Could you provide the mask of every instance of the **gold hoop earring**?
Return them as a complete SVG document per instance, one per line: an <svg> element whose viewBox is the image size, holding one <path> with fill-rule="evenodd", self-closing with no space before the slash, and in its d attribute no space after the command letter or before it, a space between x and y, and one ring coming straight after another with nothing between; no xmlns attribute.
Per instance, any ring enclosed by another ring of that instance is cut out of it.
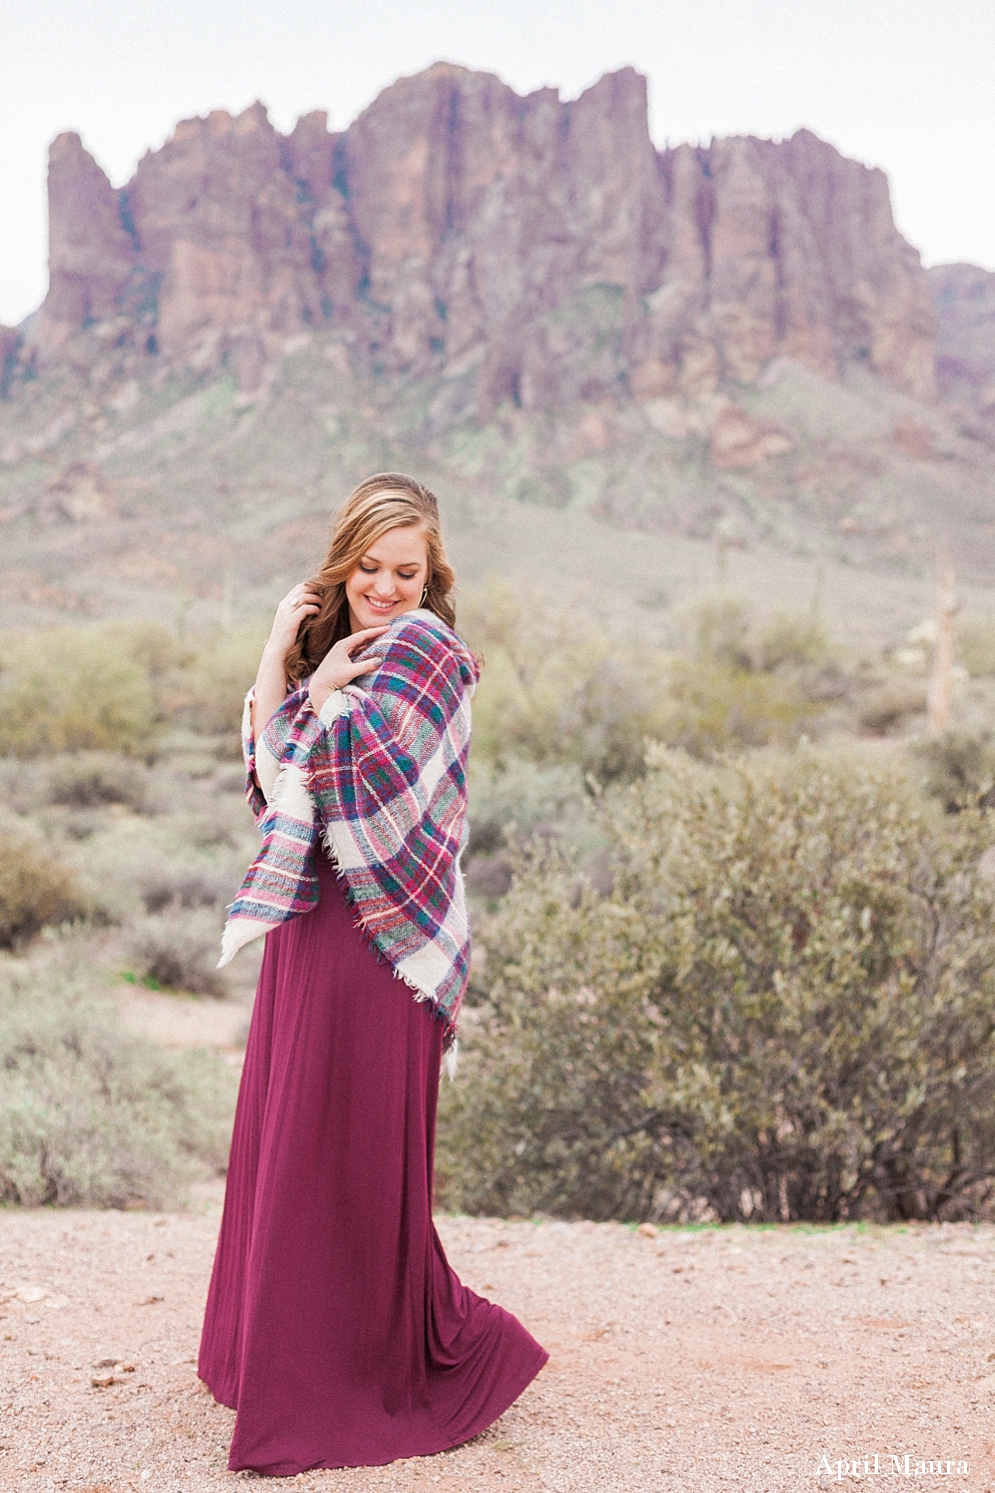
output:
<svg viewBox="0 0 995 1493"><path fill-rule="evenodd" d="M424 606L428 593L429 588L427 582L423 589L423 591L419 603L419 609Z"/></svg>

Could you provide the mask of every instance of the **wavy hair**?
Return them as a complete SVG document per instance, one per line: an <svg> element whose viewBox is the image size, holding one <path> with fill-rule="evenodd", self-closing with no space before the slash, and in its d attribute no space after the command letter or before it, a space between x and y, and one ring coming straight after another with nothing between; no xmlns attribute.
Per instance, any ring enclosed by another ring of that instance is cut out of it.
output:
<svg viewBox="0 0 995 1493"><path fill-rule="evenodd" d="M310 674L333 645L351 633L345 585L364 555L384 534L396 528L420 526L426 538L428 569L426 591L422 603L451 627L455 627L455 608L451 595L456 577L444 549L437 500L431 491L412 477L396 473L380 473L366 479L353 490L335 519L329 550L317 575L306 584L321 596L320 611L302 624L297 639L286 660L287 678L296 682Z"/></svg>

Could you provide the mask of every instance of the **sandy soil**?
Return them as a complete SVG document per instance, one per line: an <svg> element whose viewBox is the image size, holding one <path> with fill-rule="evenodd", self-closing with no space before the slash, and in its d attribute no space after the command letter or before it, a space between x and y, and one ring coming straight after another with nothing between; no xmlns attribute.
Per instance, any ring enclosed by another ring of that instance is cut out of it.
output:
<svg viewBox="0 0 995 1493"><path fill-rule="evenodd" d="M506 1222L443 1218L438 1223L451 1258L467 1283L515 1311L551 1351L551 1363L523 1397L486 1435L450 1453L380 1468L306 1474L295 1481L312 1489L378 1489L393 1493L502 1489L504 1493L712 1493L791 1493L822 1487L942 1488L980 1493L995 1489L995 1333L993 1327L995 1229L961 1226L907 1230L714 1229L641 1234L618 1225ZM196 1380L193 1363L218 1220L216 1189L185 1214L0 1212L0 1487L22 1493L52 1488L91 1493L225 1489L237 1479L225 1470L232 1413L214 1403ZM836 1461L872 1467L876 1452L883 1475L856 1479ZM910 1474L883 1476L891 1455L907 1455ZM934 1462L934 1472L916 1472L916 1462Z"/></svg>

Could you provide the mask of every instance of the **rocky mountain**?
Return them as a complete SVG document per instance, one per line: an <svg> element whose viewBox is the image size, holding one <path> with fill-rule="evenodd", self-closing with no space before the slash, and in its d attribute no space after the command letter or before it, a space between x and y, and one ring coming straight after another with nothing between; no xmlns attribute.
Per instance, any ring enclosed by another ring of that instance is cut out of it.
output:
<svg viewBox="0 0 995 1493"><path fill-rule="evenodd" d="M141 161L131 182L117 193L75 134L56 139L50 158L50 285L37 328L38 353L49 362L84 328L114 323L114 342L196 367L231 359L244 388L255 387L275 340L320 325L338 333L372 369L456 381L452 404L485 413L507 398L531 411L585 400L707 395L725 382L750 383L779 354L826 375L860 362L897 388L927 399L934 391L934 316L928 283L917 254L894 228L885 175L848 160L805 130L781 143L743 138L657 151L648 133L645 80L630 69L607 76L572 103L547 88L522 99L494 76L442 64L390 86L342 135L328 132L324 114L307 114L287 138L277 134L259 103L235 118L221 111L180 124L171 140Z"/></svg>
<svg viewBox="0 0 995 1493"><path fill-rule="evenodd" d="M71 611L147 605L159 586L217 592L219 564L264 581L258 556L268 540L273 571L305 565L329 508L364 471L405 464L427 474L457 511L485 569L482 512L527 531L529 510L556 508L564 535L580 513L624 529L925 576L943 544L982 585L995 573L995 489L991 475L994 277L961 265L926 272L893 223L887 180L804 130L782 143L739 137L657 150L648 135L645 81L630 68L607 76L571 103L549 88L521 98L493 76L443 64L387 88L345 132L329 132L324 113L307 114L283 137L261 107L185 121L118 191L73 133L55 140L50 158L50 289L39 312L19 329L0 329L0 512L7 580L0 579L0 610L42 596Z"/></svg>

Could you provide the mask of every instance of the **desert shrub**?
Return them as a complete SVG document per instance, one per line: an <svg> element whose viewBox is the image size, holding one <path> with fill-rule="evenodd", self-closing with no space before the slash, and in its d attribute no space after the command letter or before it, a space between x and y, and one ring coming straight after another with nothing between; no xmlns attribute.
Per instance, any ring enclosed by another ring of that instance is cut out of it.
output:
<svg viewBox="0 0 995 1493"><path fill-rule="evenodd" d="M26 757L90 750L140 754L148 749L156 731L158 711L154 691L141 664L132 657L114 628L58 628L31 634L8 634L0 640L0 752Z"/></svg>
<svg viewBox="0 0 995 1493"><path fill-rule="evenodd" d="M673 666L669 683L670 703L661 734L669 745L681 747L695 756L705 758L740 749L787 742L797 738L811 726L821 708L817 702L805 699L794 681L773 673L753 672L705 659L678 659Z"/></svg>
<svg viewBox="0 0 995 1493"><path fill-rule="evenodd" d="M182 641L160 624L135 622L70 627L0 636L0 755L36 756L64 752L122 752L132 756L149 756L164 726L170 723L216 739L211 749L236 755L243 698L255 675L263 639L258 631L220 632Z"/></svg>
<svg viewBox="0 0 995 1493"><path fill-rule="evenodd" d="M577 764L569 763L537 764L526 759L509 758L503 765L471 761L469 804L470 835L465 865L467 886L471 894L491 904L507 892L513 873L513 849L536 839L555 839L595 853L602 843L592 813L592 795Z"/></svg>
<svg viewBox="0 0 995 1493"><path fill-rule="evenodd" d="M793 613L780 610L761 628L753 654L754 666L767 672L789 669L809 671L826 669L833 664L834 658L828 632L821 618L811 613Z"/></svg>
<svg viewBox="0 0 995 1493"><path fill-rule="evenodd" d="M196 808L174 816L172 820L177 834L189 844L201 849L238 847L244 837L246 824L251 824L243 799L229 797L227 801L222 797L205 800Z"/></svg>
<svg viewBox="0 0 995 1493"><path fill-rule="evenodd" d="M142 900L148 913L158 913L169 907L192 908L216 906L232 896L232 879L219 870L190 864L178 864L151 868L141 874L140 885Z"/></svg>
<svg viewBox="0 0 995 1493"><path fill-rule="evenodd" d="M940 802L948 813L957 812L968 805L988 805L995 794L995 745L990 734L951 729L934 738L924 738L914 743L912 750L914 757L924 766L923 787L927 794Z"/></svg>
<svg viewBox="0 0 995 1493"><path fill-rule="evenodd" d="M809 676L834 664L836 659L825 624L819 616L811 612L797 613L780 609L764 621L758 621L748 604L740 597L721 594L706 599L694 608L689 619L691 643L690 653L694 658L744 673L790 673Z"/></svg>
<svg viewBox="0 0 995 1493"><path fill-rule="evenodd" d="M503 766L513 759L528 759L544 764L572 763L602 783L634 777L642 771L646 735L659 734L666 695L667 655L644 645L635 653L621 647L591 619L582 606L556 612L539 595L519 595L496 584L461 607L460 622L472 646L484 654L485 668L474 702L474 750L477 760L486 759Z"/></svg>
<svg viewBox="0 0 995 1493"><path fill-rule="evenodd" d="M470 854L494 851L505 844L508 832L515 832L518 838L528 839L535 835L561 834L582 819L590 799L579 766L571 763L540 765L527 760L511 758L500 768L485 761L481 764L471 761L469 798Z"/></svg>
<svg viewBox="0 0 995 1493"><path fill-rule="evenodd" d="M759 630L746 604L735 598L720 597L698 606L692 617L692 647L673 662L669 679L669 704L658 738L703 759L739 750L795 740L810 729L829 699L839 693L827 637L821 623L812 617L780 612Z"/></svg>
<svg viewBox="0 0 995 1493"><path fill-rule="evenodd" d="M26 761L10 755L0 757L0 804L17 816L28 816L40 809L48 802L49 782L47 763L43 761Z"/></svg>
<svg viewBox="0 0 995 1493"><path fill-rule="evenodd" d="M970 676L976 678L995 676L995 617L990 614L983 617L968 615L957 622L955 641L958 658L966 668Z"/></svg>
<svg viewBox="0 0 995 1493"><path fill-rule="evenodd" d="M55 759L48 767L48 801L74 809L88 809L110 804L124 804L140 812L146 807L148 795L148 773L141 764L120 755L108 752L82 752Z"/></svg>
<svg viewBox="0 0 995 1493"><path fill-rule="evenodd" d="M152 818L111 814L96 809L85 813L102 819L83 846L65 842L60 853L73 865L80 884L102 922L125 926L141 918L146 912L171 905L208 907L231 901L247 866L258 850L258 835L244 806L235 802L230 807L244 819L238 844L199 848L184 834L189 827L200 834L204 828L198 817L186 813Z"/></svg>
<svg viewBox="0 0 995 1493"><path fill-rule="evenodd" d="M234 1102L235 1075L211 1053L170 1053L123 1028L112 1006L85 973L85 956L70 943L30 961L0 957L0 1060L5 1078L0 1093L0 1200L31 1205L118 1207L139 1203L160 1207L176 1200L179 1188L207 1167L217 1172L224 1166Z"/></svg>
<svg viewBox="0 0 995 1493"><path fill-rule="evenodd" d="M216 967L219 959L221 930L219 917L206 909L177 909L173 907L138 920L128 928L126 936L126 956L135 975L160 987L200 995L222 997L227 989L225 978Z"/></svg>
<svg viewBox="0 0 995 1493"><path fill-rule="evenodd" d="M188 639L180 639L174 631L162 624L147 620L130 620L105 625L105 632L116 640L124 653L138 665L149 680L159 684L167 680L178 671L191 667L197 659L197 647Z"/></svg>
<svg viewBox="0 0 995 1493"><path fill-rule="evenodd" d="M71 921L87 915L88 903L71 870L57 861L23 831L0 831L0 947L10 949L27 942L44 927Z"/></svg>
<svg viewBox="0 0 995 1493"><path fill-rule="evenodd" d="M647 737L663 740L703 756L793 739L807 731L823 707L826 648L823 630L812 620L780 615L759 634L745 604L725 597L702 605L691 619L691 648L676 658L641 641L637 649L602 632L580 606L556 613L540 598L521 596L495 586L462 611L470 640L485 656L485 668L474 706L475 753L502 766L522 757L544 764L573 763L598 785L634 779L642 773Z"/></svg>
<svg viewBox="0 0 995 1493"><path fill-rule="evenodd" d="M234 632L220 632L192 641L183 662L166 675L160 688L163 708L171 720L202 734L224 736L231 744L231 749L237 752L244 697L255 677L265 636L257 628Z"/></svg>
<svg viewBox="0 0 995 1493"><path fill-rule="evenodd" d="M666 1216L672 1207L707 1207L719 1218L957 1217L984 1207L990 1194L995 1136L995 887L978 866L995 837L991 816L975 808L949 820L929 813L900 773L807 751L775 763L759 757L718 771L657 749L645 780L616 795L605 812L617 873L607 896L578 885L575 867L555 846L525 857L513 888L483 931L484 957L457 1080L444 1090L439 1163L445 1201L471 1212L547 1212L598 1217Z"/></svg>
<svg viewBox="0 0 995 1493"><path fill-rule="evenodd" d="M859 725L864 729L875 734L883 735L901 725L907 718L923 713L926 708L926 688L924 683L913 678L897 676L877 683L867 688L858 702L857 715Z"/></svg>

